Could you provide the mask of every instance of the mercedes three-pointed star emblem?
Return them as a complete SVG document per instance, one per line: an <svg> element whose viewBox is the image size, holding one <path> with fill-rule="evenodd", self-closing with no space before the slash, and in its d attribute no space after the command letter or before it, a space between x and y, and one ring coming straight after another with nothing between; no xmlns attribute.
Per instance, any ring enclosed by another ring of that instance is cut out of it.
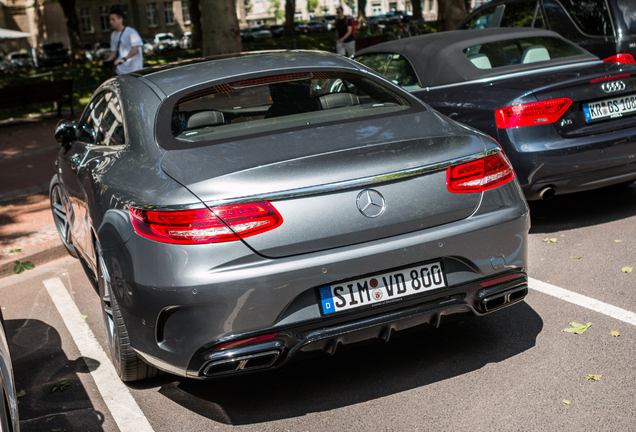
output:
<svg viewBox="0 0 636 432"><path fill-rule="evenodd" d="M357 206L360 212L366 217L373 218L380 216L386 209L384 197L378 192L372 189L366 189L359 193L357 197Z"/></svg>

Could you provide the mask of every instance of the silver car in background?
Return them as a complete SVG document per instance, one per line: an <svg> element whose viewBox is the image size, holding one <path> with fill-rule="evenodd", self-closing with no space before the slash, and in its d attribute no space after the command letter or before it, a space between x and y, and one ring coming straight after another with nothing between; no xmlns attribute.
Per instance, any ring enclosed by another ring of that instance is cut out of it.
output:
<svg viewBox="0 0 636 432"><path fill-rule="evenodd" d="M366 67L347 58L324 52L276 51L198 59L141 70L109 80L96 91L78 123L60 121L54 134L62 146L50 190L52 211L61 238L70 253L78 257L99 294L113 361L122 380L129 381L155 376L158 369L182 376L203 379L280 367L291 358L307 351L335 353L339 346L372 339L388 340L397 331L424 325L438 326L451 314L484 315L523 300L527 293L527 235L530 225L528 207L507 158L493 138L448 119Z"/></svg>

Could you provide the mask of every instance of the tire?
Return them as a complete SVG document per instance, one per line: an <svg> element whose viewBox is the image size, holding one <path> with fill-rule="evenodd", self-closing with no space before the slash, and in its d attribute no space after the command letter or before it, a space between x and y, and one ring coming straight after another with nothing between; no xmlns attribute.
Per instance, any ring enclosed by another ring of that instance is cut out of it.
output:
<svg viewBox="0 0 636 432"><path fill-rule="evenodd" d="M52 182L49 195L53 219L61 241L69 254L77 259L77 253L72 243L71 228L69 223L65 205L64 204L64 195L60 184L57 179Z"/></svg>
<svg viewBox="0 0 636 432"><path fill-rule="evenodd" d="M121 380L125 382L137 381L157 376L159 372L156 368L148 364L141 359L131 347L128 332L116 298L111 289L110 279L101 254L101 250L96 243L96 250L98 254L97 276L99 289L99 294L102 307L102 312L108 341L110 357Z"/></svg>

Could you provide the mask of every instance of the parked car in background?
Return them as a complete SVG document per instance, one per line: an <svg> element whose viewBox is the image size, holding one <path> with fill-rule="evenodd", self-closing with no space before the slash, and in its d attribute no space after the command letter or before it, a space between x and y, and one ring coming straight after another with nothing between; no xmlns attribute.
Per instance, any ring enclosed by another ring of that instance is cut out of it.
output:
<svg viewBox="0 0 636 432"><path fill-rule="evenodd" d="M21 71L29 69L33 69L35 67L33 57L31 53L25 50L21 51L10 52L7 56L5 62L8 71Z"/></svg>
<svg viewBox="0 0 636 432"><path fill-rule="evenodd" d="M105 59L110 55L111 51L110 43L108 42L103 42L99 43L95 43L93 53L93 60L97 61L99 60L103 60Z"/></svg>
<svg viewBox="0 0 636 432"><path fill-rule="evenodd" d="M300 23L296 22L294 26L294 30L296 34L307 34L311 33L311 29L309 25L306 23Z"/></svg>
<svg viewBox="0 0 636 432"><path fill-rule="evenodd" d="M172 33L168 32L169 33L159 33L154 36L153 41L154 46L156 52L169 51L179 49L179 42Z"/></svg>
<svg viewBox="0 0 636 432"><path fill-rule="evenodd" d="M70 63L70 54L67 48L61 43L52 43L50 44L46 44L41 46L38 57L38 62L40 67L46 67L53 66L62 65Z"/></svg>
<svg viewBox="0 0 636 432"><path fill-rule="evenodd" d="M631 0L493 0L476 9L459 25L457 29L504 27L529 27L552 30L572 41L606 61L615 61L625 63L635 63L636 53L636 1Z"/></svg>
<svg viewBox="0 0 636 432"><path fill-rule="evenodd" d="M398 331L423 325L439 326L452 314L484 315L523 300L527 293L527 238L530 222L527 205L507 159L493 138L447 118L362 65L332 53L294 50L246 53L156 66L106 81L97 89L77 124L73 120L60 121L54 134L61 146L50 191L52 214L63 244L84 263L88 277L98 289L111 358L120 377L127 382L154 376L158 369L186 377L205 379L280 367L302 351L335 353L340 345L375 339L387 340Z"/></svg>
<svg viewBox="0 0 636 432"><path fill-rule="evenodd" d="M191 49L192 47L192 41L191 37L192 33L191 31L186 31L182 36L179 41L179 45L181 49Z"/></svg>
<svg viewBox="0 0 636 432"><path fill-rule="evenodd" d="M423 35L372 46L356 53L355 59L375 70L447 116L496 138L513 164L527 199L547 199L554 195L593 189L616 184L627 184L636 178L636 65L607 63L552 31L526 28L492 28L480 30L462 30Z"/></svg>
<svg viewBox="0 0 636 432"><path fill-rule="evenodd" d="M276 38L283 36L284 32L284 26L282 25L270 25L269 24L268 29L272 34L273 37Z"/></svg>
<svg viewBox="0 0 636 432"><path fill-rule="evenodd" d="M328 28L326 23L322 21L314 20L310 20L307 24L308 28L309 26L309 31L313 33L318 32L326 32Z"/></svg>
<svg viewBox="0 0 636 432"><path fill-rule="evenodd" d="M143 40L143 47L142 45L143 53L144 55L151 54L155 53L155 48L154 39L150 38L148 38Z"/></svg>
<svg viewBox="0 0 636 432"><path fill-rule="evenodd" d="M252 27L242 30L241 37L244 42L257 41L269 39L273 37L271 32L264 26L255 26L257 27Z"/></svg>

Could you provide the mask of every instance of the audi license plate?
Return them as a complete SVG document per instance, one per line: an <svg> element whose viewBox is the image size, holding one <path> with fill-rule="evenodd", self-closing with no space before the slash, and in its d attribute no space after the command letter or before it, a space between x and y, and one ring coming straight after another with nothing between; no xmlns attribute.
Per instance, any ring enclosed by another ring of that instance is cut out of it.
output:
<svg viewBox="0 0 636 432"><path fill-rule="evenodd" d="M609 118L622 117L623 115L636 112L636 96L631 95L622 97L584 104L583 106L586 122Z"/></svg>
<svg viewBox="0 0 636 432"><path fill-rule="evenodd" d="M434 262L415 267L334 285L319 288L319 292L323 315L368 306L375 307L403 300L404 297L444 287L446 284L441 262Z"/></svg>

